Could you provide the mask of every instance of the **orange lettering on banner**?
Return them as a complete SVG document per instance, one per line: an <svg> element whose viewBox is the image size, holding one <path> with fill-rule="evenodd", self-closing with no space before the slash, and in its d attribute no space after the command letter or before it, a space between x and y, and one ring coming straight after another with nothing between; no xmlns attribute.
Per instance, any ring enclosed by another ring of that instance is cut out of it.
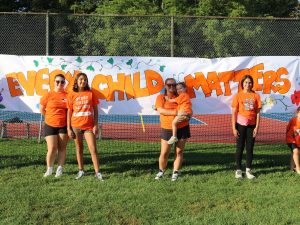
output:
<svg viewBox="0 0 300 225"><path fill-rule="evenodd" d="M114 82L112 76L110 75L106 77L108 82L109 92L107 99L107 101L115 101L115 92L119 93L118 94L118 100L124 100L124 96L125 82L125 74L123 73L118 73L117 76L117 82Z"/></svg>
<svg viewBox="0 0 300 225"><path fill-rule="evenodd" d="M134 98L135 94L131 78L131 75L127 75L126 77L125 75L125 91L127 100Z"/></svg>
<svg viewBox="0 0 300 225"><path fill-rule="evenodd" d="M146 85L148 89L149 93L149 95L152 95L158 93L163 88L164 84L164 82L160 74L152 70L146 70L145 73L146 81ZM154 86L153 81L155 81L155 85Z"/></svg>
<svg viewBox="0 0 300 225"><path fill-rule="evenodd" d="M147 87L143 88L140 87L140 74L141 73L138 72L134 73L133 84L133 85L135 93L135 98L143 97L148 96L149 96L149 92Z"/></svg>
<svg viewBox="0 0 300 225"><path fill-rule="evenodd" d="M250 74L252 77L254 81L253 88L254 91L262 91L263 87L262 89L262 84L259 84L258 80L262 78L263 76L263 72L259 72L259 70L263 70L264 68L264 64L262 63L256 65L251 68L250 69Z"/></svg>
<svg viewBox="0 0 300 225"><path fill-rule="evenodd" d="M43 85L49 85L49 78L48 73L49 75L49 70L48 68L44 68L44 69L39 70L36 75L36 82L35 86L36 92L37 95L41 96L45 95L48 91L48 89L43 89ZM44 78L45 73L47 76L47 78Z"/></svg>
<svg viewBox="0 0 300 225"><path fill-rule="evenodd" d="M190 74L184 77L186 78L184 78L187 88L187 93L189 94L190 98L195 98L196 96L194 90L194 88L199 91L200 85L202 89L205 96L205 97L209 97L211 94L211 90L203 73L201 72L196 72L195 74L195 78L191 75Z"/></svg>
<svg viewBox="0 0 300 225"><path fill-rule="evenodd" d="M20 85L18 81L17 80L17 74L15 73L9 73L11 74L7 74L6 77L10 93L11 96L14 97L18 96L23 95L23 93L20 87Z"/></svg>
<svg viewBox="0 0 300 225"><path fill-rule="evenodd" d="M270 94L271 90L271 88L273 92L277 92L277 89L274 85L273 87L273 82L275 82L277 77L277 75L275 71L270 70L270 71L265 72L263 75L264 82L263 83L263 93L268 94Z"/></svg>
<svg viewBox="0 0 300 225"><path fill-rule="evenodd" d="M220 72L219 75L219 80L224 83L224 85L225 91L224 96L230 96L231 94L230 84L229 82L234 79L234 72L232 71L226 71L224 72Z"/></svg>
<svg viewBox="0 0 300 225"><path fill-rule="evenodd" d="M281 75L287 75L288 73L287 69L283 67L282 67L277 70L277 77L276 82L281 82L285 83L283 85L277 84L276 87L280 90L278 91L280 94L284 94L288 92L291 87L291 83L288 79L284 78L281 78Z"/></svg>
<svg viewBox="0 0 300 225"><path fill-rule="evenodd" d="M27 74L27 80L25 77L23 73L22 72L16 73L16 78L21 87L23 87L25 91L27 96L32 96L34 95L35 83L36 72L34 71L28 71Z"/></svg>
<svg viewBox="0 0 300 225"><path fill-rule="evenodd" d="M217 95L218 96L223 94L222 88L221 88L218 76L216 72L214 71L212 72L208 72L207 79L208 84L210 89L213 90L215 90Z"/></svg>
<svg viewBox="0 0 300 225"><path fill-rule="evenodd" d="M95 76L92 81L91 88L95 90L95 95L96 93L97 98L102 99L106 99L108 97L109 93L109 87L105 88L104 88L101 90L99 86L102 84L108 86L108 82L105 75L99 74Z"/></svg>

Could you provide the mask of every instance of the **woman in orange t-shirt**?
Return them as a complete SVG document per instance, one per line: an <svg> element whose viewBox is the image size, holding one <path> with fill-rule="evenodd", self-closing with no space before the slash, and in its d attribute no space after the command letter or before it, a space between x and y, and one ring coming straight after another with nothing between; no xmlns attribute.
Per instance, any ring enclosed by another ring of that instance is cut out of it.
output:
<svg viewBox="0 0 300 225"><path fill-rule="evenodd" d="M87 75L83 73L79 73L75 78L73 87L73 91L68 94L68 103L67 124L67 128L69 137L73 138L76 146L76 154L79 170L76 179L80 179L84 175L83 152L83 135L86 141L91 155L96 177L99 180L103 181L102 175L99 171L99 163L96 142L96 135L98 135L98 106L99 102L96 96L90 89L88 84L88 80Z"/></svg>
<svg viewBox="0 0 300 225"><path fill-rule="evenodd" d="M260 110L262 106L261 100L259 95L252 90L253 86L253 79L249 74L243 77L240 83L242 88L242 90L234 96L232 103L232 125L233 133L236 138L236 167L235 177L239 179L242 178L241 162L244 148L246 142L246 176L249 180L255 178L251 170L252 169L253 151L255 141L258 131L260 119Z"/></svg>
<svg viewBox="0 0 300 225"><path fill-rule="evenodd" d="M291 150L291 157L290 162L291 170L296 171L299 175L300 173L299 158L300 138L300 107L298 107L296 111L296 117L292 118L289 122L287 126L286 133L286 142L289 147Z"/></svg>
<svg viewBox="0 0 300 225"><path fill-rule="evenodd" d="M156 101L155 106L156 110L160 113L161 131L161 150L159 160L159 171L154 179L158 180L162 178L164 174L167 164L169 154L171 150L172 145L168 144L168 140L172 137L172 122L177 115L181 116L178 121L177 128L177 136L178 140L175 145L175 158L173 167L173 171L171 180L176 181L179 175L179 170L181 169L183 158L183 153L186 141L190 136L189 118L187 117L187 113L183 110L177 110L178 105L174 102L166 101L165 97L167 96L169 100L178 96L176 90L176 82L174 78L168 78L165 82L165 93L158 95Z"/></svg>
<svg viewBox="0 0 300 225"><path fill-rule="evenodd" d="M50 176L53 171L53 167L56 155L58 152L58 166L55 177L58 177L62 175L62 171L66 156L66 147L68 139L67 130L67 93L64 91L65 79L64 75L59 74L54 77L55 86L54 84L54 90L49 92L41 98L40 103L40 109L41 113L45 116L45 122L44 129L45 137L47 144L47 150L48 148L46 159L47 166L47 170L44 175L44 177Z"/></svg>

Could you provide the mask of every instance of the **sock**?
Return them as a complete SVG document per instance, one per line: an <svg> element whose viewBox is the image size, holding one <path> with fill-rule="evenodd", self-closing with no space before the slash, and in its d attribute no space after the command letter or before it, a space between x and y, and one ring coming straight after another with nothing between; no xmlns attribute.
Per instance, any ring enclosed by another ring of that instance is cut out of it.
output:
<svg viewBox="0 0 300 225"><path fill-rule="evenodd" d="M246 172L250 172L252 170L250 168L246 168Z"/></svg>

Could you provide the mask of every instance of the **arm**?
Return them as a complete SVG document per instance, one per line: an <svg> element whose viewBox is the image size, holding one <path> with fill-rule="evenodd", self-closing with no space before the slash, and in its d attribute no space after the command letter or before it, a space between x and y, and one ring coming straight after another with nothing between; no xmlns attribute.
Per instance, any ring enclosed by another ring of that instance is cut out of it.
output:
<svg viewBox="0 0 300 225"><path fill-rule="evenodd" d="M178 115L178 111L176 110L168 110L161 107L160 107L158 108L157 109L157 110L160 114L168 116L174 116Z"/></svg>
<svg viewBox="0 0 300 225"><path fill-rule="evenodd" d="M95 136L98 135L99 128L98 127L98 106L96 105L93 106L94 114L94 123L93 132Z"/></svg>
<svg viewBox="0 0 300 225"><path fill-rule="evenodd" d="M41 114L45 116L46 111L46 107L44 105L40 104L40 110Z"/></svg>
<svg viewBox="0 0 300 225"><path fill-rule="evenodd" d="M237 108L232 107L232 129L234 137L238 137L239 135L239 133L237 129L236 130L237 115Z"/></svg>
<svg viewBox="0 0 300 225"><path fill-rule="evenodd" d="M260 121L260 109L257 109L256 121L256 125L253 132L253 137L257 137L256 136L258 132Z"/></svg>
<svg viewBox="0 0 300 225"><path fill-rule="evenodd" d="M67 113L67 129L68 135L69 137L74 139L75 137L75 135L71 127L71 119L73 111L73 110L68 108Z"/></svg>

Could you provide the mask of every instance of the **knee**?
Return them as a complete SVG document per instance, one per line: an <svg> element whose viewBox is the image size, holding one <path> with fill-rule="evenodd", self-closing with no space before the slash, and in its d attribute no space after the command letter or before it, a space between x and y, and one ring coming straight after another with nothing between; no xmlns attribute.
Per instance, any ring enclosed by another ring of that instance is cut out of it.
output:
<svg viewBox="0 0 300 225"><path fill-rule="evenodd" d="M299 151L298 148L295 148L293 151L294 156L295 155L299 155Z"/></svg>

